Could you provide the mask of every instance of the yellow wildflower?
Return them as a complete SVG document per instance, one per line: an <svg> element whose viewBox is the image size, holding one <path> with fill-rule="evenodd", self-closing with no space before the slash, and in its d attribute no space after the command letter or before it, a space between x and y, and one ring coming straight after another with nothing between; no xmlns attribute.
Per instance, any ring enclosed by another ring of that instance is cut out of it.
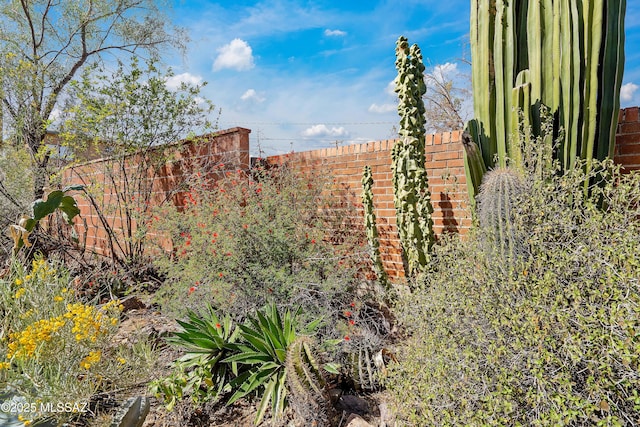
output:
<svg viewBox="0 0 640 427"><path fill-rule="evenodd" d="M119 363L124 365L125 363L126 365L126 359L125 359L121 357L120 357L117 359Z"/></svg>
<svg viewBox="0 0 640 427"><path fill-rule="evenodd" d="M6 369L4 370L6 370L10 369L11 365L11 363L9 362L0 362L0 370ZM123 363L122 361L121 363Z"/></svg>
<svg viewBox="0 0 640 427"><path fill-rule="evenodd" d="M21 279L17 278L15 279L15 283L18 287L19 286L23 284L23 281Z"/></svg>
<svg viewBox="0 0 640 427"><path fill-rule="evenodd" d="M25 280L29 281L30 279L31 281L32 277L31 275L27 275L26 277L25 275Z"/></svg>
<svg viewBox="0 0 640 427"><path fill-rule="evenodd" d="M59 296L55 296L54 299L54 301L59 302L63 301L64 299L63 297Z"/></svg>
<svg viewBox="0 0 640 427"><path fill-rule="evenodd" d="M80 367L84 369L90 369L91 366L96 363L100 361L101 357L101 352L99 351L91 351L88 356L85 357L80 363Z"/></svg>
<svg viewBox="0 0 640 427"><path fill-rule="evenodd" d="M16 292L14 296L15 299L18 299L24 295L26 291L25 288L19 288Z"/></svg>

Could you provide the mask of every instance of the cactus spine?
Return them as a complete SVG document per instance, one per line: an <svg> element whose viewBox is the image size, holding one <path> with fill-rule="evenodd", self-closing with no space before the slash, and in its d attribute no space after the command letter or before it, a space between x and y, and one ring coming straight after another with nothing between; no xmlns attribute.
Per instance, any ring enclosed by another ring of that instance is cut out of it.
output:
<svg viewBox="0 0 640 427"><path fill-rule="evenodd" d="M364 210L365 229L370 249L370 255L373 265L374 270L381 285L388 289L389 287L388 277L383 265L380 250L379 237L376 224L376 217L374 209L372 188L374 183L370 166L365 166L363 170L362 185L363 186L362 199Z"/></svg>
<svg viewBox="0 0 640 427"><path fill-rule="evenodd" d="M519 173L510 168L497 168L486 173L483 180L477 200L477 210L479 223L481 228L500 251L500 255L504 258L512 257L516 255L521 244L512 221L513 211L518 198L525 191L523 179Z"/></svg>
<svg viewBox="0 0 640 427"><path fill-rule="evenodd" d="M553 134L544 139L542 143L551 145L562 129L564 135L556 151L556 155L564 171L574 167L578 159L584 159L588 170L594 158L601 160L612 156L615 142L615 132L620 104L619 97L624 65L624 18L627 0L472 0L470 34L473 66L472 73L475 118L468 124L468 129L480 149L485 168L505 167L509 158L517 167L521 161L520 147L521 128L531 126L534 137L542 135L541 107L546 105L557 122ZM477 157L468 161L471 170L481 170ZM480 182L476 181L469 185L470 192L478 189ZM477 178L476 174L470 174L473 180Z"/></svg>
<svg viewBox="0 0 640 427"><path fill-rule="evenodd" d="M426 91L424 80L424 66L420 49L415 43L410 48L406 37L399 37L396 46L396 66L398 74L395 80L395 90L399 98L398 112L400 116L400 137L392 149L392 179L394 191L394 204L396 212L398 230L406 265L405 270L407 276L414 276L427 265L431 248L435 240L433 226L431 198L425 166L425 109L422 97Z"/></svg>
<svg viewBox="0 0 640 427"><path fill-rule="evenodd" d="M287 381L290 394L291 405L300 419L318 426L330 425L330 420L332 416L332 408L330 399L326 391L326 382L318 363L312 354L310 337L300 336L288 347L286 360L287 370Z"/></svg>

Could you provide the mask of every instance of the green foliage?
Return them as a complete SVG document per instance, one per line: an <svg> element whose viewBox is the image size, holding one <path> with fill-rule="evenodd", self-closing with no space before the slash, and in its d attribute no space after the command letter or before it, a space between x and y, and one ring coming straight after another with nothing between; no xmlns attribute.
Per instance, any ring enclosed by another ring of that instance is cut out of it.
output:
<svg viewBox="0 0 640 427"><path fill-rule="evenodd" d="M429 253L435 240L432 215L433 211L425 166L425 109L422 97L426 91L424 79L424 66L420 49L416 44L410 47L406 38L400 36L396 45L396 66L398 74L395 80L395 90L399 98L398 112L400 116L400 138L392 148L392 179L394 190L394 203L396 211L398 232L403 249L403 255L407 264L405 268L407 276L413 276L425 268L429 259Z"/></svg>
<svg viewBox="0 0 640 427"><path fill-rule="evenodd" d="M257 167L250 176L241 171L224 171L222 164L213 169L220 175L194 175L189 192L183 193L185 208L164 207L157 212L154 227L163 235L173 239L173 252L155 262L168 277L157 296L164 310L181 317L185 308L197 308L208 302L231 313L251 313L271 301L283 305L304 307L304 316L310 319L325 315L332 317L333 305L354 290L355 274L353 266L362 255L359 238L352 233L352 223L357 217L351 206L345 205L330 193L336 189L317 175L305 176L285 165L271 169ZM175 295L184 295L184 300L176 301Z"/></svg>
<svg viewBox="0 0 640 427"><path fill-rule="evenodd" d="M311 340L308 336L299 334L299 320L301 311L279 310L274 303L257 312L255 317L249 316L243 325L234 326L229 316L221 320L211 308L203 316L189 312L188 321L178 321L183 329L168 340L187 352L174 363L174 372L168 377L154 381L151 385L151 392L162 399L170 410L179 400L189 395L195 403L222 398L222 393L232 393L227 402L228 406L242 398L257 394L260 399L255 421L256 425L260 424L268 408L271 407L271 417L279 419L289 405L289 394L293 393L293 407L303 420L309 421L308 414L326 421L328 402L324 388L326 384L319 365L311 350ZM316 332L321 318L302 327L301 334L310 334Z"/></svg>
<svg viewBox="0 0 640 427"><path fill-rule="evenodd" d="M505 1L473 0L471 9L472 82L473 86L475 119L469 122L468 129L481 151L485 169L491 169L497 160L497 166L506 167L508 159L517 165L521 163L521 129L532 127L534 136L544 135L543 145L553 146L558 135L565 134L555 152L563 171L570 169L579 164L589 170L594 159L602 160L613 155L624 63L624 21L626 0L569 1L565 0ZM552 135L542 130L545 110L549 110L556 123ZM481 170L480 159L470 157L469 169ZM480 181L476 181L469 189L477 191Z"/></svg>
<svg viewBox="0 0 640 427"><path fill-rule="evenodd" d="M388 279L382 260L380 252L380 246L376 222L376 218L373 200L373 193L372 188L374 183L370 166L365 166L363 170L362 184L363 188L362 195L362 199L364 210L365 229L369 245L370 255L374 270L381 285L388 289L390 285Z"/></svg>
<svg viewBox="0 0 640 427"><path fill-rule="evenodd" d="M55 190L49 193L46 200L38 199L31 204L32 216L23 215L17 224L10 225L8 232L14 241L13 252L14 256L24 246L30 247L29 236L40 220L52 214L56 211L60 211L64 219L69 225L73 225L73 218L80 213L79 209L74 198L66 193L70 191L75 191L82 190L83 186L71 186L66 187L62 190Z"/></svg>
<svg viewBox="0 0 640 427"><path fill-rule="evenodd" d="M227 363L223 360L230 355L229 344L235 343L239 330L233 326L231 319L228 315L220 319L213 309L209 307L203 316L193 312L188 312L187 321L176 320L183 330L175 334L166 341L186 352L174 364L173 373L168 377L155 380L150 384L150 392L161 399L170 411L179 400L186 396L190 396L194 403L198 403L217 398L224 392L228 390L229 381L233 378L233 372L237 372L237 368L233 365Z"/></svg>
<svg viewBox="0 0 640 427"><path fill-rule="evenodd" d="M3 2L0 8L3 18L0 24L0 97L2 101L2 118L10 140L26 146L30 152L34 177L34 198L41 198L49 176L47 169L50 157L46 152L45 134L52 123L56 110L63 110L62 104L69 82L88 64L100 61L110 54L116 56L145 52L155 55L163 48L181 45L180 37L175 35L156 2L145 0L104 0L97 2L44 2L40 1L22 2L11 1Z"/></svg>
<svg viewBox="0 0 640 427"><path fill-rule="evenodd" d="M107 242L115 262L124 265L136 262L146 262L147 227L152 216L150 206L159 203L157 180L166 164L175 158L181 147L173 145L193 132L206 132L213 128L208 118L213 109L212 104L199 96L204 84L190 85L183 83L175 90L167 86L167 81L175 75L170 69L166 72L158 68L156 61L148 60L143 68L134 57L129 66L119 63L117 69L111 74L89 67L80 80L72 83L70 88L77 103L70 109L61 136L66 147L75 153L76 161L86 161L88 156L104 156L110 159L95 165L102 168L107 181L97 181L90 176L80 177L86 181L86 194L107 233ZM116 226L108 217L120 218L122 226Z"/></svg>
<svg viewBox="0 0 640 427"><path fill-rule="evenodd" d="M400 363L392 365L387 384L403 423L407 425L523 425L546 426L569 425L633 425L638 423L639 403L640 327L640 253L638 249L640 234L640 174L623 175L611 162L598 163L586 174L582 163L562 176L553 172L561 167L556 163L541 175L538 166L547 164L548 158L524 155L526 191L511 211L511 220L515 231L526 236L521 257L512 264L486 251L487 239L483 230L476 230L463 240L452 237L436 247L433 268L418 291L404 296L399 303L399 315L408 331L408 338L399 356ZM579 197L586 182L592 182L588 198Z"/></svg>
<svg viewBox="0 0 640 427"><path fill-rule="evenodd" d="M15 223L21 214L27 211L29 205L33 200L33 176L30 166L30 161L28 153L24 148L13 147L8 145L0 146L0 230L6 230L9 225ZM9 248L11 247L7 235L7 242L3 238L5 233L1 233L1 246L4 253L0 258L9 257L10 253Z"/></svg>

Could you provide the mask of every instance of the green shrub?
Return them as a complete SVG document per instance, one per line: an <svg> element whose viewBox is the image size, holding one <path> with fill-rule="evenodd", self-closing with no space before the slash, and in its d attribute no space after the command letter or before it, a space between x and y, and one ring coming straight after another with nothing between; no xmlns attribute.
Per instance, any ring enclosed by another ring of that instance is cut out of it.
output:
<svg viewBox="0 0 640 427"><path fill-rule="evenodd" d="M174 251L156 262L167 277L166 283L159 291L159 300L166 311L180 318L187 309L198 310L208 303L228 313L244 314L253 312L271 301L291 307L301 306L309 318L325 314L354 290L355 262L366 256L350 223L359 219L349 206L342 206L329 193L330 185L316 175L304 176L285 165L274 169L256 168L250 176L241 171L227 172L223 178L215 182L195 175L189 192L184 194L185 208L166 208L157 214L158 221L155 225L162 234L172 239Z"/></svg>
<svg viewBox="0 0 640 427"><path fill-rule="evenodd" d="M13 243L4 232L10 224L18 223L19 216L27 211L29 205L33 200L33 177L30 160L29 156L25 149L17 148L6 145L0 149L0 231L0 260L10 257L11 249Z"/></svg>
<svg viewBox="0 0 640 427"><path fill-rule="evenodd" d="M624 175L610 163L598 164L587 177L579 167L562 176L553 174L553 167L544 174L534 174L541 157L530 162L525 194L512 212L513 227L525 237L523 256L508 264L493 251L486 251L486 236L476 229L464 240L453 237L437 246L432 268L417 292L401 297L399 314L409 334L400 356L400 363L392 367L387 383L401 419L406 425L504 425L515 426L600 425L635 425L640 423L640 286L640 174ZM585 182L590 184L590 197L583 198Z"/></svg>

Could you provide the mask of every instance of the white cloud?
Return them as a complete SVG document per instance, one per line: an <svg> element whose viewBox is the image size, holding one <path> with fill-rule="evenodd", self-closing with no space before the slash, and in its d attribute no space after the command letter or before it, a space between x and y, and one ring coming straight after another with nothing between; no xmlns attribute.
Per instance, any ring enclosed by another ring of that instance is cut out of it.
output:
<svg viewBox="0 0 640 427"><path fill-rule="evenodd" d="M455 73L457 70L457 64L448 62L447 63L435 66L432 75L439 81L446 80L452 78L451 74Z"/></svg>
<svg viewBox="0 0 640 427"><path fill-rule="evenodd" d="M368 110L369 112L378 113L388 113L397 110L397 105L395 104L388 103L379 105L375 103L369 106Z"/></svg>
<svg viewBox="0 0 640 427"><path fill-rule="evenodd" d="M387 85L385 89L385 93L388 95L395 97L397 96L395 92L395 80L391 80Z"/></svg>
<svg viewBox="0 0 640 427"><path fill-rule="evenodd" d="M318 124L306 129L301 134L306 137L344 137L348 136L348 131L343 127L336 128L336 127L329 128L323 124Z"/></svg>
<svg viewBox="0 0 640 427"><path fill-rule="evenodd" d="M254 101L258 103L262 103L267 99L260 95L253 89L249 89L241 96L241 100L246 101Z"/></svg>
<svg viewBox="0 0 640 427"><path fill-rule="evenodd" d="M198 85L202 84L203 80L201 76L193 75L187 72L180 74L167 78L166 83L167 88L171 90L177 90L183 82L188 85Z"/></svg>
<svg viewBox="0 0 640 427"><path fill-rule="evenodd" d="M242 71L251 69L255 66L252 51L252 49L246 41L236 38L226 45L218 49L219 54L215 60L213 66L213 71L217 71L223 69L228 68Z"/></svg>
<svg viewBox="0 0 640 427"><path fill-rule="evenodd" d="M635 92L640 88L638 85L631 82L624 84L621 87L620 96L620 100L623 102L627 102L631 101L634 97Z"/></svg>
<svg viewBox="0 0 640 427"><path fill-rule="evenodd" d="M346 32L341 30L337 30L325 29L324 34L326 36L332 37L330 36L343 37L347 35L347 33Z"/></svg>

